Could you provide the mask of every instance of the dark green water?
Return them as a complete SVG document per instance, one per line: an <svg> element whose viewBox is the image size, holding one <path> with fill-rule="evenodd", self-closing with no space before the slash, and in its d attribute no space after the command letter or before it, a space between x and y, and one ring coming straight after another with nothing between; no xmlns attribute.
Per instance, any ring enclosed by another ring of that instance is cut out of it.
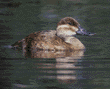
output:
<svg viewBox="0 0 110 89"><path fill-rule="evenodd" d="M110 35L109 37L110 31L109 32L110 27L110 1L108 0L53 0L29 0L25 1L19 0L14 0L15 2L6 0L6 1L2 0L0 6L0 81L0 85L1 89L22 89L20 88L27 89L109 89L110 87L110 52ZM33 32L52 29L56 29L57 22L62 18L66 17L69 16L75 18L80 24L83 28L89 31L94 32L97 34L95 35L90 37L82 36L77 36L82 42L86 47L86 51L84 52L84 56L71 57L53 58L26 58L23 53L22 51L18 51L11 49L7 46L12 44L17 41L20 40L25 37L29 34Z"/></svg>

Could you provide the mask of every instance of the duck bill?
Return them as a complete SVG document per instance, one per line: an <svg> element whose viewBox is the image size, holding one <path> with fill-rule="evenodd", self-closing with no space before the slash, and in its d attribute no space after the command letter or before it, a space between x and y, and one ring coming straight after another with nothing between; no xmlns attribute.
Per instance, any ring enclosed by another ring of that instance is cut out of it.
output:
<svg viewBox="0 0 110 89"><path fill-rule="evenodd" d="M77 33L77 35L81 35L90 36L97 34L95 33L88 32L80 27L79 26L79 30L75 33Z"/></svg>

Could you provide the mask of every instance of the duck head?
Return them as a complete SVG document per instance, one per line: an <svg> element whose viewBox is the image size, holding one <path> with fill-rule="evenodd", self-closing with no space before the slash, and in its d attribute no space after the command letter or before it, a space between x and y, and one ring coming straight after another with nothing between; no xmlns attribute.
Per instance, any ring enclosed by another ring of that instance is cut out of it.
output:
<svg viewBox="0 0 110 89"><path fill-rule="evenodd" d="M58 22L57 27L57 36L61 37L72 36L77 35L75 34L88 36L95 35L95 33L88 32L80 27L80 25L74 18L70 17L66 17L62 19Z"/></svg>

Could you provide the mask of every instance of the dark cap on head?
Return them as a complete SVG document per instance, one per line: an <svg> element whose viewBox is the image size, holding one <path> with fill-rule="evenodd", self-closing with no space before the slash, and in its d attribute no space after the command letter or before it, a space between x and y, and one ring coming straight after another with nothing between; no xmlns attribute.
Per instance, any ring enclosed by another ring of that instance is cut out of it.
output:
<svg viewBox="0 0 110 89"><path fill-rule="evenodd" d="M80 25L74 18L70 17L64 17L66 18L62 18L58 23L57 26L61 25L68 24L72 26L79 27Z"/></svg>

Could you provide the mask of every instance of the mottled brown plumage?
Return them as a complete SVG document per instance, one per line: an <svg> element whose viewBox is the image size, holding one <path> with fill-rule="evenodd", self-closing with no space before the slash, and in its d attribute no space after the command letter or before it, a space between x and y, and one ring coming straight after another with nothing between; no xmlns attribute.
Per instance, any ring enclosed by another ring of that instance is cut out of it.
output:
<svg viewBox="0 0 110 89"><path fill-rule="evenodd" d="M56 30L42 31L37 32L29 34L28 36L23 39L19 41L18 41L11 46L18 47L23 47L21 48L36 50L34 49L47 50L53 51L60 50L76 50L83 49L85 48L83 44L76 38L74 36L70 36L76 34L77 29L78 31L78 26L80 25L76 20L71 17L66 17L62 19L58 22L57 27L57 29Z"/></svg>

